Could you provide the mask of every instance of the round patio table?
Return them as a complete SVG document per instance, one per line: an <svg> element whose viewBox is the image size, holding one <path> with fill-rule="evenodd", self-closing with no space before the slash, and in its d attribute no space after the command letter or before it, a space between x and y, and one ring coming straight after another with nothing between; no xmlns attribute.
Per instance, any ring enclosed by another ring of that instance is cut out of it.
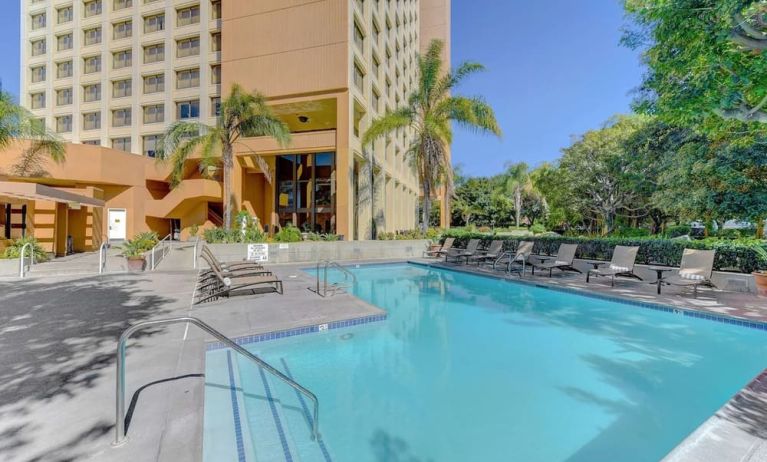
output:
<svg viewBox="0 0 767 462"><path fill-rule="evenodd" d="M651 266L647 269L651 270L656 271L657 277L657 281L649 284L657 284L657 293L660 294L661 292L661 286L663 283L664 277L664 273L673 270L673 268L657 266Z"/></svg>

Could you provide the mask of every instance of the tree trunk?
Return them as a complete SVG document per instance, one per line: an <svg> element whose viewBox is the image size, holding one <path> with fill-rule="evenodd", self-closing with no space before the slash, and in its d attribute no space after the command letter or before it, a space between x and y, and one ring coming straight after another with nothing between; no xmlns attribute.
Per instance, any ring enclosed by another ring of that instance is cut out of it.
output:
<svg viewBox="0 0 767 462"><path fill-rule="evenodd" d="M765 231L764 223L765 225L765 219L760 217L757 221L756 228L756 238L761 239L765 237L764 231Z"/></svg>
<svg viewBox="0 0 767 462"><path fill-rule="evenodd" d="M520 224L521 218L521 191L519 187L517 187L515 191L515 213L516 211L515 221L516 227L518 228L522 225Z"/></svg>
<svg viewBox="0 0 767 462"><path fill-rule="evenodd" d="M429 226L430 215L431 211L431 192L430 187L427 182L423 182L422 186L423 196L422 219L421 228L422 232L426 232Z"/></svg>
<svg viewBox="0 0 767 462"><path fill-rule="evenodd" d="M233 163L233 155L232 146L224 144L222 161L223 165L223 225L226 230L230 229L232 221L232 185Z"/></svg>

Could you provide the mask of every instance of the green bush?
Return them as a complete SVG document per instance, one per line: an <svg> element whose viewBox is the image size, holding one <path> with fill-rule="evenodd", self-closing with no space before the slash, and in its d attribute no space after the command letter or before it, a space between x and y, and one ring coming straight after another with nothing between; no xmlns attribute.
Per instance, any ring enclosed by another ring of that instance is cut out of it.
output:
<svg viewBox="0 0 767 462"><path fill-rule="evenodd" d="M325 233L319 233L311 232L307 234L306 240L311 241L338 241L338 235L331 233L323 234Z"/></svg>
<svg viewBox="0 0 767 462"><path fill-rule="evenodd" d="M688 225L674 225L667 227L664 233L664 237L669 238L674 238L682 236L691 234L691 227Z"/></svg>
<svg viewBox="0 0 767 462"><path fill-rule="evenodd" d="M146 250L151 250L159 241L159 237L157 233L153 231L137 233L131 241L139 248Z"/></svg>
<svg viewBox="0 0 767 462"><path fill-rule="evenodd" d="M286 226L274 235L274 240L277 242L298 242L302 241L301 231L297 228L292 226Z"/></svg>
<svg viewBox="0 0 767 462"><path fill-rule="evenodd" d="M146 241L138 240L135 236L133 240L126 240L119 248L122 250L121 254L126 258L142 256L148 250L146 247Z"/></svg>
<svg viewBox="0 0 767 462"><path fill-rule="evenodd" d="M644 228L626 227L619 227L613 234L613 236L626 238L643 237L650 236L651 233L649 229Z"/></svg>
<svg viewBox="0 0 767 462"><path fill-rule="evenodd" d="M544 225L540 224L533 224L529 229L530 232L537 235L537 234L541 234L546 232L546 229Z"/></svg>
<svg viewBox="0 0 767 462"><path fill-rule="evenodd" d="M266 238L263 232L254 226L246 228L244 234L241 228L233 228L228 230L219 227L206 229L203 233L204 240L209 243L224 243L228 244L237 243L256 243L265 242Z"/></svg>
<svg viewBox="0 0 767 462"><path fill-rule="evenodd" d="M443 230L439 228L428 228L425 233L419 229L402 231L398 233L388 232L379 232L377 236L377 240L416 240L427 239L436 242L442 237Z"/></svg>
<svg viewBox="0 0 767 462"><path fill-rule="evenodd" d="M745 237L742 232L738 229L720 229L716 234L717 237L721 239L739 239Z"/></svg>
<svg viewBox="0 0 767 462"><path fill-rule="evenodd" d="M610 260L615 245L634 246L640 247L637 259L638 264L657 264L673 266L679 266L684 248L716 250L714 269L719 270L739 271L746 273L761 269L767 269L767 242L753 239L725 240L712 238L692 241L685 241L651 237L647 238L629 238L615 237L597 238L585 237L541 236L520 238L515 236L490 236L483 234L449 230L442 237L456 237L455 247L464 247L469 239L475 238L483 240L486 247L492 239L502 239L506 241L504 246L506 250L515 250L520 240L535 241L534 254L555 255L561 243L576 243L580 245L576 256L583 259Z"/></svg>
<svg viewBox="0 0 767 462"><path fill-rule="evenodd" d="M19 238L14 241L0 254L0 258L5 259L16 259L20 257L22 247L26 244L30 242L35 261L40 262L47 261L49 257L48 253L41 247L34 237L30 236ZM29 253L29 249L25 255L25 260Z"/></svg>

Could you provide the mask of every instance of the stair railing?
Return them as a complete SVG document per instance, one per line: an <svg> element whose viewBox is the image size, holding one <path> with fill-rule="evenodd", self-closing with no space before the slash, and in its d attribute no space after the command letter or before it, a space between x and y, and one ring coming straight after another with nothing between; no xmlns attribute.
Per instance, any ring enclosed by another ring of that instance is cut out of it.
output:
<svg viewBox="0 0 767 462"><path fill-rule="evenodd" d="M19 259L20 263L19 270L19 277L24 279L25 275L25 254L27 249L30 248L30 262L29 266L31 271L31 268L34 263L34 250L32 242L27 242L22 246Z"/></svg>
<svg viewBox="0 0 767 462"><path fill-rule="evenodd" d="M316 269L316 289L313 291L322 297L326 297L328 292L328 268L333 267L341 271L344 275L344 281L347 282L350 277L355 284L357 279L355 274L336 262L331 260L321 260L317 262ZM320 267L323 266L323 274L322 278L323 282L321 291L320 286Z"/></svg>
<svg viewBox="0 0 767 462"><path fill-rule="evenodd" d="M169 234L161 240L151 249L150 266L150 270L153 271L164 257L166 256L170 249L170 245L172 234Z"/></svg>

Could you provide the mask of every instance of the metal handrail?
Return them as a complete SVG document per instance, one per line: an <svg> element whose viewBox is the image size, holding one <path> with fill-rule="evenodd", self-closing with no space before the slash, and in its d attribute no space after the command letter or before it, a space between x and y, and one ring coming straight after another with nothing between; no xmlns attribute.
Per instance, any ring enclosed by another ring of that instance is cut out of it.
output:
<svg viewBox="0 0 767 462"><path fill-rule="evenodd" d="M100 245L99 252L99 274L103 274L106 267L107 257L106 253L109 246L109 242L105 241Z"/></svg>
<svg viewBox="0 0 767 462"><path fill-rule="evenodd" d="M194 246L193 251L193 269L197 269L198 267L198 249L200 241L200 237L196 237Z"/></svg>
<svg viewBox="0 0 767 462"><path fill-rule="evenodd" d="M26 250L28 247L32 249L30 253L30 269L34 262L34 250L32 242L26 242L22 247L20 253L20 262L19 277L24 279L25 275L25 267L24 263Z"/></svg>
<svg viewBox="0 0 767 462"><path fill-rule="evenodd" d="M154 246L151 250L151 257L150 270L153 271L159 263L159 261L156 261L155 254L156 249L162 246L162 251L160 261L163 259L166 254L165 252L166 246L169 242L173 235L169 233Z"/></svg>
<svg viewBox="0 0 767 462"><path fill-rule="evenodd" d="M230 348L241 354L311 400L313 404L312 440L319 439L319 403L315 394L233 341L198 318L192 317L179 317L173 318L145 321L133 325L123 332L119 339L117 349L116 374L116 418L114 447L124 444L127 439L125 428L125 362L127 341L131 335L140 330L153 326L178 323L191 323L216 338Z"/></svg>
<svg viewBox="0 0 767 462"><path fill-rule="evenodd" d="M328 269L331 265L332 266L340 270L344 275L344 280L348 282L348 277L351 276L355 284L357 279L355 274L336 262L331 260L318 260L316 267L317 278L316 281L316 288L315 292L322 297L327 297ZM320 265L324 262L323 279L323 289L320 293Z"/></svg>

